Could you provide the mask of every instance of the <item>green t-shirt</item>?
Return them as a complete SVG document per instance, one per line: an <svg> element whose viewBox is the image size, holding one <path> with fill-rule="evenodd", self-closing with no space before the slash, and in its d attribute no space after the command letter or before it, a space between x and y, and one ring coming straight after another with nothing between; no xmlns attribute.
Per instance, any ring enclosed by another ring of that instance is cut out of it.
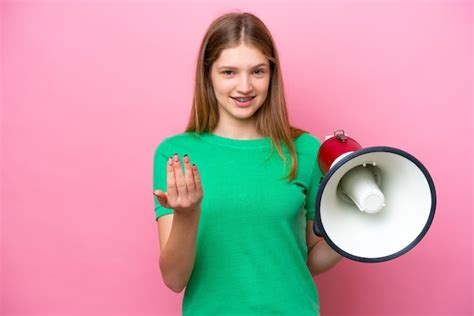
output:
<svg viewBox="0 0 474 316"><path fill-rule="evenodd" d="M298 166L296 179L291 182L285 179L291 168L290 154L285 144L281 148L287 159L286 165L272 145L270 137L248 140L242 140L227 138L210 133L182 133L164 139L156 149L154 157L153 189L166 190L166 160L176 152L181 158L187 153L192 163L198 165L203 189L203 196L197 234L195 264L184 294L182 306L183 315L242 315L246 316L259 315L319 315L319 295L307 265L306 225L308 219L314 220L315 200L321 174L316 158L321 142L309 133L301 134L294 142L297 154ZM173 214L173 210L162 207L155 196L155 218L168 214Z"/></svg>

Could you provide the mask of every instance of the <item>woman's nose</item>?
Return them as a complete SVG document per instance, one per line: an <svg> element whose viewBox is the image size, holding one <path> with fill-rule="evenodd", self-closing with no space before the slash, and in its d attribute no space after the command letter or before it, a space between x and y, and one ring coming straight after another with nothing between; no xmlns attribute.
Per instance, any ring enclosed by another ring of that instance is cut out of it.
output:
<svg viewBox="0 0 474 316"><path fill-rule="evenodd" d="M241 77L238 87L238 89L240 93L245 94L253 90L251 79L247 76L245 75Z"/></svg>

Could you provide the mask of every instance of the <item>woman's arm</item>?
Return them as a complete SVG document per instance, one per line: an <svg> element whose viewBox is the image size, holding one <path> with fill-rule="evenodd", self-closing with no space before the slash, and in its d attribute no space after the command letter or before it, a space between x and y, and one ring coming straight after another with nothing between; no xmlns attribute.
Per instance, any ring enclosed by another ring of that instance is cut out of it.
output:
<svg viewBox="0 0 474 316"><path fill-rule="evenodd" d="M324 239L319 239L309 251L308 256L307 265L312 275L315 276L328 270L337 264L343 257L331 248Z"/></svg>
<svg viewBox="0 0 474 316"><path fill-rule="evenodd" d="M200 205L203 197L203 192L199 172L196 165L191 165L189 156L185 155L183 159L184 165L185 173L183 174L179 158L176 153L173 158L168 160L167 167L167 192L156 190L154 193L157 197L160 204L164 207L174 210L174 213L162 216L158 219L158 227L159 231L161 252L159 262L160 268L164 282L173 291L179 293L186 287L192 272L195 260L196 248L196 239L201 211Z"/></svg>
<svg viewBox="0 0 474 316"><path fill-rule="evenodd" d="M307 266L313 276L319 274L328 270L339 262L343 258L339 254L329 247L324 239L314 234L313 230L314 220L307 220L306 229L306 241L308 252Z"/></svg>
<svg viewBox="0 0 474 316"><path fill-rule="evenodd" d="M170 224L158 223L160 231L170 231L169 236L163 244L159 260L159 264L163 279L166 285L172 290L177 293L181 292L186 287L192 272L195 260L196 248L196 236L200 213L200 209L186 214L177 213L164 216L158 219L165 221L165 217L172 216L172 221L166 220ZM171 223L171 227L164 227L165 225L169 226Z"/></svg>

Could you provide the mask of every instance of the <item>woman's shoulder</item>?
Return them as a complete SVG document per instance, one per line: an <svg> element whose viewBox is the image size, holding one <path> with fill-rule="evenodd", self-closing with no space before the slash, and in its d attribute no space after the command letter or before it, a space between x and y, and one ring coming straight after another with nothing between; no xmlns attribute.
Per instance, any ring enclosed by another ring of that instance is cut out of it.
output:
<svg viewBox="0 0 474 316"><path fill-rule="evenodd" d="M189 144L196 141L198 138L197 134L193 132L183 132L181 133L173 134L163 137L156 147L157 150L166 150L167 148L179 145L184 145Z"/></svg>
<svg viewBox="0 0 474 316"><path fill-rule="evenodd" d="M295 146L297 147L308 148L319 148L321 144L321 143L318 137L314 135L309 132L305 132L301 134L295 139Z"/></svg>
<svg viewBox="0 0 474 316"><path fill-rule="evenodd" d="M167 136L165 136L162 141L162 143L180 143L184 142L195 141L198 137L196 133L194 132L184 132L180 133L174 134Z"/></svg>

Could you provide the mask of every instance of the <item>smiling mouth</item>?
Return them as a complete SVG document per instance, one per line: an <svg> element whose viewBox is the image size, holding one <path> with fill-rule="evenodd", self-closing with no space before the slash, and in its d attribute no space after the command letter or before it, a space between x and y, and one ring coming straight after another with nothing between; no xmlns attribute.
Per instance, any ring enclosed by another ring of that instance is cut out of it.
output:
<svg viewBox="0 0 474 316"><path fill-rule="evenodd" d="M247 101L254 99L257 96L254 96L250 97L230 97L236 100L244 102Z"/></svg>

